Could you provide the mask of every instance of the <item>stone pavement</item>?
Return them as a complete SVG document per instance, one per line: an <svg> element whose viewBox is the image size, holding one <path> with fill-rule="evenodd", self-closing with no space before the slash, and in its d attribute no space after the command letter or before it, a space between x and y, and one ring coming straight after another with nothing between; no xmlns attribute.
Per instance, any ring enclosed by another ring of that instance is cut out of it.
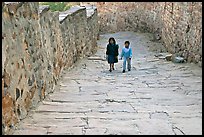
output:
<svg viewBox="0 0 204 137"><path fill-rule="evenodd" d="M148 50L148 46L157 46L159 43L152 42L146 34L142 34L130 32L117 32L119 33L101 35L97 45L99 45L97 53L91 58L86 58L79 61L75 65L71 70L64 72L62 77L54 93L49 94L45 100L39 104L39 106L32 110L27 118L20 122L14 134L30 134L67 135L75 134L82 135L94 134L101 135L127 135L131 134L138 135L175 135L202 134L202 69L193 64L177 64L160 59L154 57L155 53ZM109 72L109 66L107 62L103 60L107 43L109 37L114 37L120 46L121 51L124 41L129 40L133 50L132 71L124 73L122 73L122 61L120 60L115 66L116 70Z"/></svg>

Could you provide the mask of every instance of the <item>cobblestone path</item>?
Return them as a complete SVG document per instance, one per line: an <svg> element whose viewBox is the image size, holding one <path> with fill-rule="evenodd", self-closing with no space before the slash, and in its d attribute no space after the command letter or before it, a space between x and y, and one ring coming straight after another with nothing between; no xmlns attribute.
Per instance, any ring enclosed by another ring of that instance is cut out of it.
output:
<svg viewBox="0 0 204 137"><path fill-rule="evenodd" d="M38 107L30 112L29 116L20 123L14 134L56 134L60 135L65 134L73 134L86 135L90 134L109 135L127 135L131 134L140 135L159 135L202 134L202 69L193 64L181 63L175 63L154 57L155 53L148 50L148 46L157 45L153 42L144 34L129 32L117 32L119 33L101 35L98 44L98 50L96 54L89 58L85 58L77 62L71 70L64 72L62 77L54 93L49 94L43 102L39 103ZM122 73L122 61L116 64L114 72L109 72L109 66L107 62L103 60L105 54L105 50L109 37L114 37L120 46L121 51L124 41L129 40L133 50L132 71L124 73Z"/></svg>

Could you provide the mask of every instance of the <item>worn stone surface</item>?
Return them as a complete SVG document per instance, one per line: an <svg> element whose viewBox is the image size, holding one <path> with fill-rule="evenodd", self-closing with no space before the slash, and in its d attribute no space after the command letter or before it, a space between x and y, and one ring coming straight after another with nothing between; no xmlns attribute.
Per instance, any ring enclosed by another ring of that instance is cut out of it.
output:
<svg viewBox="0 0 204 137"><path fill-rule="evenodd" d="M178 56L181 56L189 62L193 62L201 66L202 66L202 12L202 2L82 2L81 5L91 4L96 6L98 10L100 30L100 33L116 32L123 31L148 32L154 33L152 40L155 41L161 40L164 44L163 47L166 47L167 51L173 54L178 54Z"/></svg>
<svg viewBox="0 0 204 137"><path fill-rule="evenodd" d="M39 101L43 100L45 96L54 91L55 85L56 85L60 75L64 69L70 68L80 57L94 53L98 34L97 10L96 8L88 9L85 7L75 7L65 12L69 13L67 14L56 12L51 12L47 6L39 7L38 2L11 2L2 4L2 51L3 55L2 62L2 98L4 106L3 107L3 125L2 130L8 135L9 129L13 128L16 122L14 122L25 118L30 108L35 107ZM89 11L89 16L85 13ZM7 101L9 95L9 103ZM63 15L63 20L60 19Z"/></svg>
<svg viewBox="0 0 204 137"><path fill-rule="evenodd" d="M90 59L86 58L77 62L72 69L63 73L63 77L59 81L54 93L48 95L43 102L40 103L38 107L34 109L30 112L28 117L20 122L14 134L42 134L87 135L136 135L188 135L193 134L198 135L202 135L202 71L200 67L188 63L182 64L172 62L164 60L156 60L155 55L148 46L152 43L147 34L131 32L121 32L119 33L101 35L98 44L99 48L95 55ZM104 56L107 43L109 37L114 37L119 45L121 51L125 40L129 40L133 50L132 69L130 72L122 73L122 61L115 65L115 70L110 74L108 62L97 58L105 58Z"/></svg>

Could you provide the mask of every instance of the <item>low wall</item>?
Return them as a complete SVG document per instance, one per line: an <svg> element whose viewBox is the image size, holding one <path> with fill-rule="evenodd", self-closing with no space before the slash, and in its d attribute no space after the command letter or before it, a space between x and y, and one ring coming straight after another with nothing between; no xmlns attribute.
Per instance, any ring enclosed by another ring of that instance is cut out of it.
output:
<svg viewBox="0 0 204 137"><path fill-rule="evenodd" d="M73 7L67 11L63 12L51 12L47 6L41 6L36 2L23 2L19 3L16 2L12 3L3 3L2 8L2 84L2 130L3 134L9 134L10 130L14 128L16 124L27 116L28 112L31 108L36 106L38 102L44 99L47 94L54 91L55 87L59 78L60 74L64 68L69 68L79 59L89 55L96 51L96 43L99 31L96 7L89 8L83 7Z"/></svg>

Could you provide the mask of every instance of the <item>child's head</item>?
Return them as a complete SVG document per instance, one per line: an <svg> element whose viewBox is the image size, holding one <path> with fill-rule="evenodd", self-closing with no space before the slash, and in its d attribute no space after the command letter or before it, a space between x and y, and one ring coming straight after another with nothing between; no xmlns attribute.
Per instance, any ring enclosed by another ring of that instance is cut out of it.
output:
<svg viewBox="0 0 204 137"><path fill-rule="evenodd" d="M128 48L130 44L130 42L129 41L125 41L125 43L124 44L126 48Z"/></svg>
<svg viewBox="0 0 204 137"><path fill-rule="evenodd" d="M115 44L116 42L114 38L112 37L110 38L109 39L109 44Z"/></svg>

